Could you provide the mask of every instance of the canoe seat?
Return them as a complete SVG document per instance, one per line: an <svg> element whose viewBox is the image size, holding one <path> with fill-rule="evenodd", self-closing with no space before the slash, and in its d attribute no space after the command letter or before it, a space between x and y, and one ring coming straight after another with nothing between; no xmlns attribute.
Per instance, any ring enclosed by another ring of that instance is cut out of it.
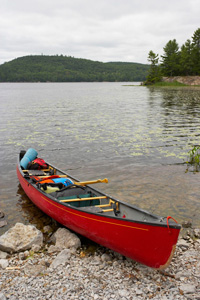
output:
<svg viewBox="0 0 200 300"><path fill-rule="evenodd" d="M103 213L103 210L101 208L93 206L89 206L85 207L81 207L81 210L84 210L88 212L97 213Z"/></svg>
<svg viewBox="0 0 200 300"><path fill-rule="evenodd" d="M88 194L79 194L78 196L74 195L73 195L66 197L58 197L58 201L59 200L62 202L66 203L75 207L85 207L99 205L100 202L99 199L92 199L95 198L91 196L91 193L86 193ZM85 197L85 201L84 199ZM91 201L90 199L91 197Z"/></svg>

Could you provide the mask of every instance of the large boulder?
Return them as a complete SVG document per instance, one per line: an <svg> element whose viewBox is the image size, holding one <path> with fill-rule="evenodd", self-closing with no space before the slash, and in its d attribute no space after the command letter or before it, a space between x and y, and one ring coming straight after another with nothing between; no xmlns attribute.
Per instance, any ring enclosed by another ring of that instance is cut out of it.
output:
<svg viewBox="0 0 200 300"><path fill-rule="evenodd" d="M49 247L49 252L58 252L64 250L62 249L67 249L71 248L72 249L76 249L80 247L81 246L81 242L79 238L76 235L65 228L60 228L52 235L51 240L55 245L54 247L53 245Z"/></svg>
<svg viewBox="0 0 200 300"><path fill-rule="evenodd" d="M43 243L43 236L42 232L38 230L35 226L31 225L25 225L21 223L16 223L16 225L10 229L0 237L0 250L10 253L18 252L27 250L31 249L33 245L37 245L41 247Z"/></svg>

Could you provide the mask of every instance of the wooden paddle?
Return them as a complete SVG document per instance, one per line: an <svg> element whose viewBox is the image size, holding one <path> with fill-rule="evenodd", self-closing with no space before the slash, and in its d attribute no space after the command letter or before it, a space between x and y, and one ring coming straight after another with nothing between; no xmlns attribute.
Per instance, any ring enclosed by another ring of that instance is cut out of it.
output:
<svg viewBox="0 0 200 300"><path fill-rule="evenodd" d="M81 185L82 186L91 184L100 183L108 183L108 179L106 178L104 179L101 180L101 179L91 181L79 182L74 182L75 185Z"/></svg>

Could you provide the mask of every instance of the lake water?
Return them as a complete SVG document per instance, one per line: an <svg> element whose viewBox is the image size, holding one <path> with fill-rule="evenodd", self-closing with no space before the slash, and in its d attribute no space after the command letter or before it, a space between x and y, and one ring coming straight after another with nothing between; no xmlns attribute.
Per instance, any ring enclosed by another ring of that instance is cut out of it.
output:
<svg viewBox="0 0 200 300"><path fill-rule="evenodd" d="M200 226L200 173L185 172L187 167L185 163L188 157L188 152L193 146L200 144L200 88L153 88L125 83L0 83L0 209L5 212L8 225L0 230L3 232L18 221L43 225L48 222L48 218L31 204L19 185L15 170L17 155L21 149L26 149L30 147L37 149L39 156L45 158L56 166L81 180L90 180L108 177L109 184L98 184L96 187L117 198L163 216L171 215L180 222L191 220L194 226Z"/></svg>

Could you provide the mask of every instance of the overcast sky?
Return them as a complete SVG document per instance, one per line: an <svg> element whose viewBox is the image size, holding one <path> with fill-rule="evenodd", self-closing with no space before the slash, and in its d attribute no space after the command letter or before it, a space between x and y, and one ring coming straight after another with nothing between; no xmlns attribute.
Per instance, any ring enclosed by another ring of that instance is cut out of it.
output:
<svg viewBox="0 0 200 300"><path fill-rule="evenodd" d="M152 49L155 53L162 54L163 48L169 40L176 39L180 46L186 42L200 26L200 0L0 0L0 64L15 58L32 54L57 55L61 54L78 58L84 58L104 62L115 61L147 63L148 52Z"/></svg>

